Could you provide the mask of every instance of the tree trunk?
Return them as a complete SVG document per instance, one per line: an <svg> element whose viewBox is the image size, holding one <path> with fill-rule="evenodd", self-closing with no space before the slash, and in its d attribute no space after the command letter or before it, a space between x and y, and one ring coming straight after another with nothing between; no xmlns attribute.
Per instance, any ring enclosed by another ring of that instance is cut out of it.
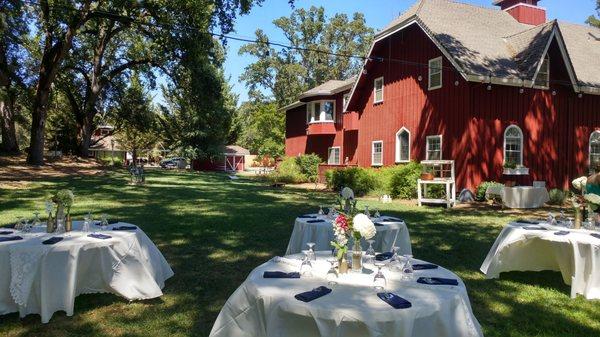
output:
<svg viewBox="0 0 600 337"><path fill-rule="evenodd" d="M40 77L32 110L32 119L30 145L27 160L28 163L34 165L44 165L44 160L43 158L44 152L45 128L48 104L51 87L51 81L47 73L51 70L45 71L46 67L42 64L40 73Z"/></svg>
<svg viewBox="0 0 600 337"><path fill-rule="evenodd" d="M0 148L3 152L10 153L18 153L19 149L17 140L15 124L14 117L14 102L11 97L7 97L5 101L0 101L0 126L2 138L2 143L0 144Z"/></svg>
<svg viewBox="0 0 600 337"><path fill-rule="evenodd" d="M89 158L89 149L91 145L91 139L93 132L93 115L86 113L81 126L80 135L80 139L79 156L83 158Z"/></svg>
<svg viewBox="0 0 600 337"><path fill-rule="evenodd" d="M133 165L135 167L137 167L137 159L138 155L137 152L137 148L134 147L132 151L132 155Z"/></svg>

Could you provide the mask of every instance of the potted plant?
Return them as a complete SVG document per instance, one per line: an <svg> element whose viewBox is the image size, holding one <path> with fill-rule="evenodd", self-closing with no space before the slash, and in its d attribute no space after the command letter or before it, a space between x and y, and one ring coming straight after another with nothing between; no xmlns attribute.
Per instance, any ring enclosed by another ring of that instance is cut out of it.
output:
<svg viewBox="0 0 600 337"><path fill-rule="evenodd" d="M425 180L429 181L434 179L433 170L433 168L428 166L424 166L420 178L421 180Z"/></svg>

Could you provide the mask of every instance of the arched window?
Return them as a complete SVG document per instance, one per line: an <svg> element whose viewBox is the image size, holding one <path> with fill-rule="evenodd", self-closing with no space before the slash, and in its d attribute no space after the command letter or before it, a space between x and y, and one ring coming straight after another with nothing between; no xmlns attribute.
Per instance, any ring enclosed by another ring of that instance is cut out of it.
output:
<svg viewBox="0 0 600 337"><path fill-rule="evenodd" d="M597 163L600 163L600 131L596 130L596 131L592 132L590 136L589 145L589 156L590 170L592 171L594 170Z"/></svg>
<svg viewBox="0 0 600 337"><path fill-rule="evenodd" d="M395 154L395 159L396 163L406 162L410 161L410 134L409 130L403 127L396 133Z"/></svg>
<svg viewBox="0 0 600 337"><path fill-rule="evenodd" d="M517 125L511 125L506 128L504 135L504 164L510 164L518 166L523 166L523 134L521 130Z"/></svg>

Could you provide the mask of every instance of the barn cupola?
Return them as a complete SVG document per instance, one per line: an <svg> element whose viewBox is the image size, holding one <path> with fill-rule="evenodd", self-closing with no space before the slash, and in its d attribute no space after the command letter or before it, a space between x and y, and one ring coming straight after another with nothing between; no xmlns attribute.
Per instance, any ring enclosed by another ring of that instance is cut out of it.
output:
<svg viewBox="0 0 600 337"><path fill-rule="evenodd" d="M508 12L512 16L520 23L532 25L539 25L546 22L546 12L545 8L539 7L537 3L541 0L495 0L494 5L500 6L501 10Z"/></svg>

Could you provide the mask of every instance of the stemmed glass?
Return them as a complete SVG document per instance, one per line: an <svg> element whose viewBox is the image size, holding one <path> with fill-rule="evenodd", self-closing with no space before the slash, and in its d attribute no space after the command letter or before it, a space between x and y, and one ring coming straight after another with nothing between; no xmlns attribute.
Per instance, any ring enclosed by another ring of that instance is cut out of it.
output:
<svg viewBox="0 0 600 337"><path fill-rule="evenodd" d="M89 211L84 218L84 222L82 228L82 232L86 233L90 231L91 221L91 214Z"/></svg>
<svg viewBox="0 0 600 337"><path fill-rule="evenodd" d="M413 278L414 272L412 265L411 258L412 260L412 255L407 254L403 255L405 262L404 266L402 270L403 274L402 275L402 279L410 281Z"/></svg>
<svg viewBox="0 0 600 337"><path fill-rule="evenodd" d="M106 231L108 226L107 214L102 214L101 217L101 229L102 231Z"/></svg>
<svg viewBox="0 0 600 337"><path fill-rule="evenodd" d="M41 222L39 216L39 212L35 211L37 212L34 212L34 217L32 225L34 227L40 226Z"/></svg>
<svg viewBox="0 0 600 337"><path fill-rule="evenodd" d="M23 217L18 217L17 219L17 223L16 223L14 228L16 229L14 230L22 231L23 227Z"/></svg>
<svg viewBox="0 0 600 337"><path fill-rule="evenodd" d="M300 274L305 277L309 277L309 278L313 276L312 271L313 266L312 265L311 261L308 255L308 251L304 251L304 257L301 264L300 269Z"/></svg>
<svg viewBox="0 0 600 337"><path fill-rule="evenodd" d="M364 214L368 217L370 217L369 207L367 206L365 206L365 209Z"/></svg>
<svg viewBox="0 0 600 337"><path fill-rule="evenodd" d="M371 239L367 240L369 246L365 253L366 261L366 263L373 263L374 258L376 254L376 253L372 245L375 241L376 240Z"/></svg>
<svg viewBox="0 0 600 337"><path fill-rule="evenodd" d="M380 211L379 213L378 209L375 209L375 212L373 217L376 218L380 218L381 216Z"/></svg>
<svg viewBox="0 0 600 337"><path fill-rule="evenodd" d="M319 205L319 208L318 215L324 215L323 206L321 205Z"/></svg>
<svg viewBox="0 0 600 337"><path fill-rule="evenodd" d="M327 273L326 278L328 282L328 285L333 286L337 285L338 273L336 269L335 268L335 264L337 261L337 259L332 257L333 258L328 258L327 260L330 264L330 268Z"/></svg>
<svg viewBox="0 0 600 337"><path fill-rule="evenodd" d="M31 230L31 225L30 220L25 218L25 219L22 220L22 224L21 231L24 233L29 233Z"/></svg>
<svg viewBox="0 0 600 337"><path fill-rule="evenodd" d="M394 246L393 248L392 246L392 252L393 254L389 261L390 265L390 269L401 270L401 264L400 257L398 254L399 248L398 246Z"/></svg>
<svg viewBox="0 0 600 337"><path fill-rule="evenodd" d="M376 291L380 291L384 290L387 284L386 278L385 277L382 272L382 268L386 265L383 261L377 261L376 260L375 265L378 269L376 274L375 275L373 281L373 287Z"/></svg>
<svg viewBox="0 0 600 337"><path fill-rule="evenodd" d="M310 261L316 261L316 255L314 251L314 249L315 243L311 242L308 242L307 245L309 249L307 253L307 255Z"/></svg>
<svg viewBox="0 0 600 337"><path fill-rule="evenodd" d="M60 217L56 219L57 227L55 231L58 234L64 234L66 231L64 223L65 219L62 217Z"/></svg>

